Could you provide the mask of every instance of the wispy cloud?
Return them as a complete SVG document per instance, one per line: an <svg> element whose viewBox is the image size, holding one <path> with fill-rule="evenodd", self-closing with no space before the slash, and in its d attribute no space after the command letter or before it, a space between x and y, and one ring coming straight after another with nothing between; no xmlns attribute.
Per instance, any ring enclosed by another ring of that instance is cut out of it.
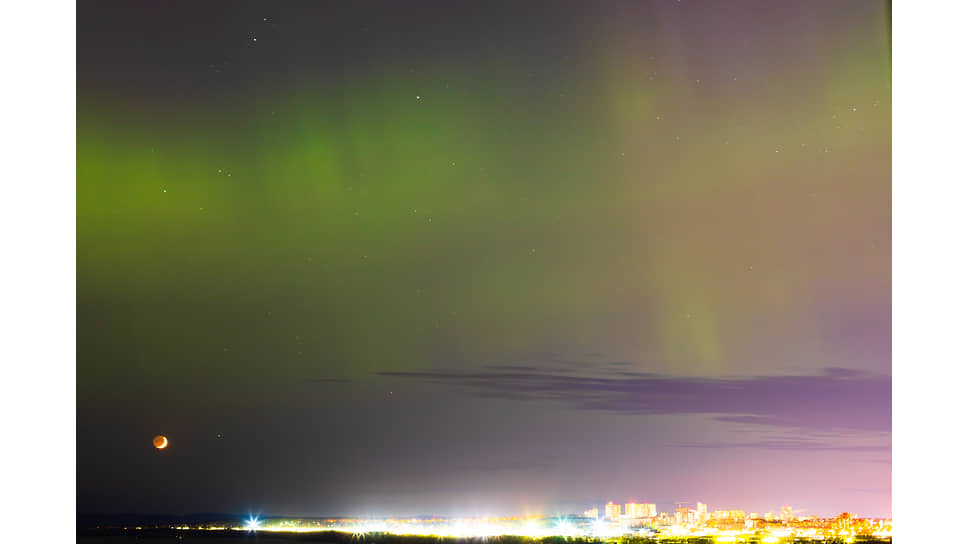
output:
<svg viewBox="0 0 968 544"><path fill-rule="evenodd" d="M808 440L760 440L747 442L718 442L677 444L676 447L719 449L728 448L748 448L781 451L838 451L861 452L891 452L891 444L867 445L841 445Z"/></svg>
<svg viewBox="0 0 968 544"><path fill-rule="evenodd" d="M476 396L514 400L542 400L563 402L577 409L632 414L710 414L722 421L819 430L848 430L891 432L891 377L842 368L830 368L818 375L775 375L729 378L698 378L636 372L600 365L604 374L594 377L555 370L543 371L535 364L520 365L493 365L478 372L427 371L423 372L380 372L380 376L458 387Z"/></svg>

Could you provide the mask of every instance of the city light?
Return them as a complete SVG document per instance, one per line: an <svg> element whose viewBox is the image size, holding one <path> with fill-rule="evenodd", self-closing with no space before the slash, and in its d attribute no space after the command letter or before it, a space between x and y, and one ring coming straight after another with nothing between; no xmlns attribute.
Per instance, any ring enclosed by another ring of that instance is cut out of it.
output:
<svg viewBox="0 0 968 544"><path fill-rule="evenodd" d="M575 527L566 520L559 520L555 526L555 534L558 536L577 536L579 533Z"/></svg>
<svg viewBox="0 0 968 544"><path fill-rule="evenodd" d="M649 506L629 502L617 516L610 506L604 510L612 516L603 518L578 515L546 517L538 516L502 517L379 519L328 519L275 518L261 519L253 515L236 527L214 522L203 526L168 526L175 530L214 529L245 531L306 533L327 531L345 533L362 540L373 534L486 540L505 535L536 539L551 537L607 539L619 539L628 537L647 538L651 540L701 538L720 543L740 542L770 544L792 542L833 540L842 543L891 540L892 524L891 519L867 519L848 512L828 519L811 516L792 517L788 506L783 516L749 513L739 510L706 510L706 504L699 502L694 509L680 504L671 512L657 512Z"/></svg>

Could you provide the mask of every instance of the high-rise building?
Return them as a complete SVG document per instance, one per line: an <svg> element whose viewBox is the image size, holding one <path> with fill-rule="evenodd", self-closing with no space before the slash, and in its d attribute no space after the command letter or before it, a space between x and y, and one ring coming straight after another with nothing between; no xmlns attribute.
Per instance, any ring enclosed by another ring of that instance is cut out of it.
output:
<svg viewBox="0 0 968 544"><path fill-rule="evenodd" d="M844 512L837 517L834 523L834 527L839 530L850 528L853 523L853 520L857 517L856 514Z"/></svg>
<svg viewBox="0 0 968 544"><path fill-rule="evenodd" d="M621 516L621 505L612 502L608 502L605 506L605 519L618 520Z"/></svg>
<svg viewBox="0 0 968 544"><path fill-rule="evenodd" d="M646 511L646 517L656 517L657 513L656 504L652 503L645 503Z"/></svg>
<svg viewBox="0 0 968 544"><path fill-rule="evenodd" d="M718 520L741 521L745 520L745 515L744 511L740 510L718 510L711 513L710 518Z"/></svg>
<svg viewBox="0 0 968 544"><path fill-rule="evenodd" d="M648 509L646 503L634 503L630 502L625 505L625 513L626 517L633 518L642 518L648 516Z"/></svg>
<svg viewBox="0 0 968 544"><path fill-rule="evenodd" d="M593 518L597 519L598 517L598 508L594 508L584 511L583 516L587 518Z"/></svg>
<svg viewBox="0 0 968 544"><path fill-rule="evenodd" d="M697 502L696 512L699 523L703 523L708 520L707 504L701 502Z"/></svg>
<svg viewBox="0 0 968 544"><path fill-rule="evenodd" d="M786 505L781 508L781 512L780 517L782 521L787 522L791 521L793 518L793 511L791 506Z"/></svg>

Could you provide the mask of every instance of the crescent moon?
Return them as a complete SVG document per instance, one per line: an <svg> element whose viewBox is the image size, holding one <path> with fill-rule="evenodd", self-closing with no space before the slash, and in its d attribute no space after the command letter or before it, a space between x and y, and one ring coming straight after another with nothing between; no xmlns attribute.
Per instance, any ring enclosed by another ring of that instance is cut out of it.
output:
<svg viewBox="0 0 968 544"><path fill-rule="evenodd" d="M163 449L167 447L168 441L167 437L162 435L158 435L153 439L152 443L156 449Z"/></svg>
<svg viewBox="0 0 968 544"><path fill-rule="evenodd" d="M163 437L163 441L162 445L159 446L159 449L163 449L167 447L168 441L166 437Z"/></svg>

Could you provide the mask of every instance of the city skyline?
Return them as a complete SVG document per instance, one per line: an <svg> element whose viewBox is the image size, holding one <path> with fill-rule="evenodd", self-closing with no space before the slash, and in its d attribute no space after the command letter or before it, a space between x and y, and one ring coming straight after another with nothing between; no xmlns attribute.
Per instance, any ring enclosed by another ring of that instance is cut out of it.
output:
<svg viewBox="0 0 968 544"><path fill-rule="evenodd" d="M604 539L620 538L713 537L719 542L731 542L748 536L759 542L785 542L791 539L806 538L852 542L855 537L890 542L893 530L893 520L862 518L846 512L832 518L809 516L791 517L787 512L778 519L770 513L762 515L735 510L718 510L705 514L705 504L697 503L695 509L680 507L673 516L663 512L658 516L645 518L614 520L585 516L544 516L540 515L480 518L443 518L434 516L405 518L314 518L266 517L250 514L239 519L217 518L215 514L189 522L172 519L151 521L128 516L124 526L117 525L118 520L90 518L78 524L89 532L94 522L99 530L133 530L133 536L144 530L209 531L226 531L308 533L350 534L354 540L364 536L380 538L386 535L430 536L461 539L518 536L536 539L552 537Z"/></svg>

